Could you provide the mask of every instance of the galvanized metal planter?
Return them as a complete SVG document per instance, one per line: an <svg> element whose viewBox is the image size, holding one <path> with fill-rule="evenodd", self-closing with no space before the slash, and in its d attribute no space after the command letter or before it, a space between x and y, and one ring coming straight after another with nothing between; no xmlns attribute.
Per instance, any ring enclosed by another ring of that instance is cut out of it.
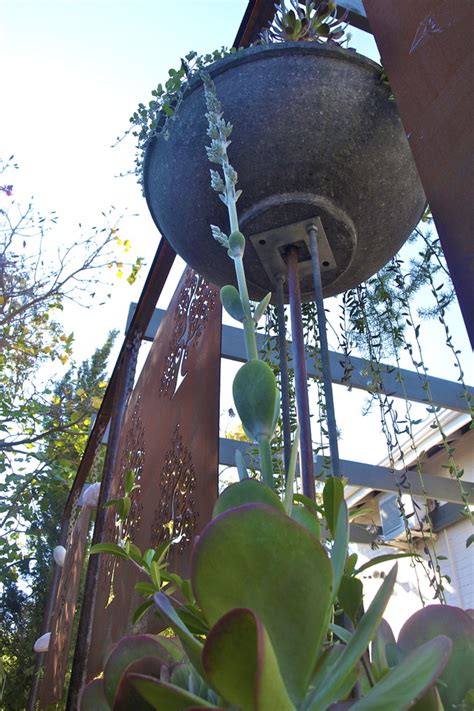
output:
<svg viewBox="0 0 474 711"><path fill-rule="evenodd" d="M238 204L241 229L251 239L244 257L251 298L258 299L274 288L279 256L284 250L282 236L288 232L290 242L295 239L291 226L319 216L328 242L322 245L321 268L325 296L334 295L360 283L381 268L398 250L419 220L426 200L394 102L389 101L389 90L380 80L381 68L369 59L336 46L302 43L283 43L245 49L214 64L210 69L225 116L234 126L229 154L243 192ZM158 136L148 146L144 172L145 193L153 219L175 250L196 270L218 286L234 282L233 266L224 249L213 240L208 226L215 223L227 231L226 210L210 187L204 95L201 81L192 82L171 127L168 140ZM310 254L303 238L300 247L299 273L303 300L310 300L313 295Z"/></svg>

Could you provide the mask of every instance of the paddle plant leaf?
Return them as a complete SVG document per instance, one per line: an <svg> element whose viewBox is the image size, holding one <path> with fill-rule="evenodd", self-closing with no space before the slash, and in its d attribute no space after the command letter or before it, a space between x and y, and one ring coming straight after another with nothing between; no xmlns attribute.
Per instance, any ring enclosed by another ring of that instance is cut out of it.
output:
<svg viewBox="0 0 474 711"><path fill-rule="evenodd" d="M319 540L320 538L320 522L314 512L303 506L297 504L292 506L290 517L311 532Z"/></svg>
<svg viewBox="0 0 474 711"><path fill-rule="evenodd" d="M430 605L417 612L409 618L400 631L398 642L398 646L403 655L439 635L445 635L452 641L453 647L450 659L440 678L439 692L445 708L449 709L461 703L465 695L473 685L474 653L474 620L465 612L459 608L447 605Z"/></svg>
<svg viewBox="0 0 474 711"><path fill-rule="evenodd" d="M340 478L336 477L327 477L323 491L323 497L324 509L327 526L333 536L335 535L338 515L340 505L344 498L344 487Z"/></svg>
<svg viewBox="0 0 474 711"><path fill-rule="evenodd" d="M110 711L111 708L105 696L103 679L94 679L85 686L82 692L80 702L80 711Z"/></svg>
<svg viewBox="0 0 474 711"><path fill-rule="evenodd" d="M348 509L343 499L339 501L339 508L336 514L336 521L334 533L334 540L331 552L331 559L333 571L333 597L335 598L338 592L341 581L344 571L346 560L349 541L349 532Z"/></svg>
<svg viewBox="0 0 474 711"><path fill-rule="evenodd" d="M162 663L158 657L143 657L129 665L122 676L116 692L112 709L115 711L131 711L151 711L152 707L139 693L130 682L129 674L138 673L153 677L159 679L162 668Z"/></svg>
<svg viewBox="0 0 474 711"><path fill-rule="evenodd" d="M271 438L273 433L273 425L277 392L276 381L272 370L267 364L259 360L251 360L241 367L234 378L233 387L233 396L236 408L246 432L256 441L261 437Z"/></svg>
<svg viewBox="0 0 474 711"><path fill-rule="evenodd" d="M277 494L264 484L254 479L247 478L237 483L229 485L220 495L214 507L213 514L213 519L228 510L250 503L257 503L266 504L275 508L284 514L284 507Z"/></svg>
<svg viewBox="0 0 474 711"><path fill-rule="evenodd" d="M232 609L243 608L252 610L262 622L271 640L285 686L294 704L303 698L316 663L327 627L331 607L332 587L332 572L330 562L324 549L313 534L274 508L263 504L246 504L237 509L230 510L213 520L204 530L195 546L192 563L192 586L197 601L211 626Z"/></svg>
<svg viewBox="0 0 474 711"><path fill-rule="evenodd" d="M152 707L158 711L189 711L190 707L194 707L206 709L209 708L217 709L215 705L206 701L187 691L166 682L145 675L137 674L129 674L130 681L140 694Z"/></svg>
<svg viewBox="0 0 474 711"><path fill-rule="evenodd" d="M179 639L191 663L201 676L203 676L203 671L201 659L202 650L203 646L190 631L178 615L170 601L168 596L163 593L159 592L154 594L154 601L159 610L161 616L166 622L172 628Z"/></svg>
<svg viewBox="0 0 474 711"><path fill-rule="evenodd" d="M151 635L144 634L142 635L132 635L123 637L113 648L108 657L104 670L104 692L108 702L112 706L122 676L129 665L133 662L145 657L154 657L161 660L162 664L168 665L173 661L171 656L155 637Z"/></svg>
<svg viewBox="0 0 474 711"><path fill-rule="evenodd" d="M245 317L239 293L235 287L231 285L226 285L220 289L220 299L223 307L231 317L240 322L244 321Z"/></svg>
<svg viewBox="0 0 474 711"><path fill-rule="evenodd" d="M295 711L281 678L277 660L269 636L260 620L251 610L241 609L234 609L222 617L210 631L203 650L203 665L207 676L213 687L223 698L245 711Z"/></svg>
<svg viewBox="0 0 474 711"><path fill-rule="evenodd" d="M338 599L341 606L354 623L357 621L358 615L361 608L363 593L363 586L361 581L353 576L343 575L340 584L338 592Z"/></svg>
<svg viewBox="0 0 474 711"><path fill-rule="evenodd" d="M380 623L375 637L371 645L371 657L373 672L377 679L381 678L386 673L390 667L387 657L387 645L396 646L396 641L393 632L388 622L383 618Z"/></svg>
<svg viewBox="0 0 474 711"><path fill-rule="evenodd" d="M396 666L387 673L369 692L366 696L358 701L351 707L352 711L401 711L411 708L413 702L423 696L427 690L431 687L447 665L452 646L451 640L444 636L439 636L413 650Z"/></svg>
<svg viewBox="0 0 474 711"><path fill-rule="evenodd" d="M397 573L397 564L395 564L378 591L367 611L362 617L337 663L333 668L331 676L320 686L315 688L308 701L307 707L308 711L319 711L331 703L340 699L340 691L352 670L375 635L384 611L392 593Z"/></svg>

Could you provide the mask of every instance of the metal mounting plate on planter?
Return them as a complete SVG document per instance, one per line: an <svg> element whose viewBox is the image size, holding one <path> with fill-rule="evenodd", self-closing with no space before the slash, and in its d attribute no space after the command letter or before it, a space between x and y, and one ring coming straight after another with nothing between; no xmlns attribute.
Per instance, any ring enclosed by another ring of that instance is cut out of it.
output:
<svg viewBox="0 0 474 711"><path fill-rule="evenodd" d="M250 236L249 238L255 249L270 280L275 284L277 275L286 274L287 268L284 257L285 251L289 246L296 246L298 250L298 267L300 279L311 276L311 253L308 232L308 226L316 225L317 230L318 248L321 273L337 272L337 265L320 218L310 219L306 219L299 222L258 233Z"/></svg>

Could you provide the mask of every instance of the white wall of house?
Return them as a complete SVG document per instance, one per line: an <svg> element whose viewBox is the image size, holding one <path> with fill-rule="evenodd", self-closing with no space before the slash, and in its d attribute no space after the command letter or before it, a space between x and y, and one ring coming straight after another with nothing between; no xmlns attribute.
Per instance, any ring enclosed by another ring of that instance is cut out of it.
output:
<svg viewBox="0 0 474 711"><path fill-rule="evenodd" d="M451 583L445 581L445 596L448 603L465 609L474 608L474 543L470 548L466 548L466 540L474 531L471 522L466 518L433 535L432 544L436 555L447 557L439 562L442 574L450 577ZM384 615L396 634L406 620L424 604L438 604L437 600L433 599L434 592L420 563L414 563L410 557L398 561L399 570L395 590ZM474 429L463 434L453 444L455 449L454 458L457 465L464 469L463 481L474 481ZM376 564L362 575L366 609L382 582L382 576L387 574L393 563ZM446 452L443 450L433 456L425 456L422 460L422 471L427 474L447 477L449 474L443 466L447 461ZM380 555L397 552L397 548L390 546L381 546L374 550L368 545L352 546L359 556L359 564ZM379 524L378 505L380 495L369 499L369 506L372 510L372 522ZM417 549L424 560L424 568L429 571L427 564L427 556L423 554L423 544L418 544ZM359 520L360 523L369 522L370 516Z"/></svg>

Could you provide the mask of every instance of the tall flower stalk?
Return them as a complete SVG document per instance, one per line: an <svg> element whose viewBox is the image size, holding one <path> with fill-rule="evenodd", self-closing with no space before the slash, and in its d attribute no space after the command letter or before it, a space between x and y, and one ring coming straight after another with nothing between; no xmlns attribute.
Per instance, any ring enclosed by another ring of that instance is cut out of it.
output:
<svg viewBox="0 0 474 711"><path fill-rule="evenodd" d="M248 362L240 370L235 379L233 387L234 401L245 431L259 445L262 477L266 484L272 488L274 484L271 451L271 443L279 413L280 400L275 377L270 367L258 358L255 328L270 302L271 292L252 310L248 292L243 259L246 243L244 235L240 231L236 204L242 192L236 189L238 175L230 163L227 151L233 126L224 120L221 105L217 96L214 83L209 74L204 71L200 74L204 84L210 145L206 149L209 160L219 166L222 172L211 168L211 185L227 208L229 221L230 235L225 234L218 226L211 225L212 235L227 251L234 264L238 289L229 285L221 288L221 302L228 313L243 324Z"/></svg>

